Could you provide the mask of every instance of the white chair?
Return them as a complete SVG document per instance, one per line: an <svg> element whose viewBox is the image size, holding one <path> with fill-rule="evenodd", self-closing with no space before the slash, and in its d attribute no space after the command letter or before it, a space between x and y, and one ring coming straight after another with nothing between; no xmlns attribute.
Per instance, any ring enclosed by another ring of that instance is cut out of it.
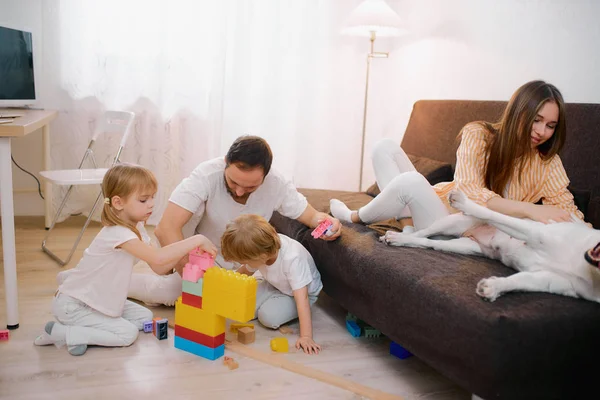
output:
<svg viewBox="0 0 600 400"><path fill-rule="evenodd" d="M101 185L108 168L98 168L94 156L93 147L100 135L110 133L122 134L122 136L120 144L111 166L119 162L120 156L131 130L134 120L135 115L133 112L113 111L106 111L97 125L94 133L81 162L78 169L45 171L41 171L40 175L54 185L69 186L64 198L61 203L49 229L42 243L42 250L55 260L62 266L66 265L70 260L76 249L99 203L103 198L103 194L101 189L88 216L86 221L70 251L65 261L59 257L46 247L46 243L69 197L74 186L85 185ZM89 156L95 169L82 169L84 163Z"/></svg>

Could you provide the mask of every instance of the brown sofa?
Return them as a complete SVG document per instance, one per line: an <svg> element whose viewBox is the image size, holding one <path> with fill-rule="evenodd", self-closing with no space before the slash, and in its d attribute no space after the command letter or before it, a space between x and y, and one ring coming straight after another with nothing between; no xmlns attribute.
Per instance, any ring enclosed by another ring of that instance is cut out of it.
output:
<svg viewBox="0 0 600 400"><path fill-rule="evenodd" d="M577 399L595 392L600 359L600 304L556 295L539 293L510 293L492 303L483 301L474 293L477 282L484 277L509 275L515 272L497 262L480 257L459 255L422 249L390 247L377 241L378 234L372 228L347 223L344 236L332 243L312 239L309 230L297 222L276 214L271 221L278 230L301 242L312 254L322 275L325 292L347 309L405 347L418 357L467 390L485 399ZM496 121L507 103L480 101L418 101L414 106L402 144L405 151L421 164L418 168L433 182L450 178L458 144L456 137L463 125L474 120ZM579 206L585 211L587 218L596 228L600 228L600 168L597 161L600 153L600 104L567 104L568 140L561 155ZM363 193L306 189L302 191L318 210L329 211L328 199L337 197L355 208L370 201L371 197Z"/></svg>

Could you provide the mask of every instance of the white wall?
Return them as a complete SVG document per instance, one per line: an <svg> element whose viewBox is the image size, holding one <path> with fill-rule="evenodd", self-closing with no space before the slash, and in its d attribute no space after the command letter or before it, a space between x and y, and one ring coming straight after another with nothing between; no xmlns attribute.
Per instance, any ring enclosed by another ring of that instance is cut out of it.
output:
<svg viewBox="0 0 600 400"><path fill-rule="evenodd" d="M371 77L364 188L374 181L369 159L369 149L379 138L390 137L400 142L414 102L419 99L476 99L507 100L517 87L531 79L544 79L554 84L562 91L567 102L600 102L600 50L596 43L600 43L600 2L593 0L418 0L386 0L405 22L409 34L397 39L377 39L376 50L391 51L390 59L374 60ZM344 56L332 61L341 72L328 77L342 90L356 94L356 98L348 98L339 108L347 111L347 118L356 123L356 128L342 137L323 137L327 146L339 145L343 151L335 152L332 158L348 156L343 153L359 154L364 78L364 69L353 68L354 75L344 68L345 63L364 63L369 40L352 37L339 37L339 29L321 29L329 36L323 42L338 42ZM34 31L37 61L41 61L42 0L0 0L0 24L21 25ZM14 168L15 210L17 215L43 215L43 204L37 195L37 185L30 177ZM41 169L41 136L40 132L13 141L13 155L22 166L36 173ZM358 158L356 158L356 169L339 172L340 177L318 178L317 187L332 179L344 189L355 190L358 183ZM352 9L350 2L339 3L340 12ZM327 118L330 110L322 110L323 118ZM38 62L38 73L44 67Z"/></svg>
<svg viewBox="0 0 600 400"><path fill-rule="evenodd" d="M31 31L33 36L35 66L35 76L38 92L38 97L42 95L41 85L42 81L42 0L0 0L0 25ZM16 215L44 215L44 204L38 193L37 185L34 179L20 170L13 163L14 210ZM12 139L12 156L21 167L39 176L38 172L42 169L42 137L41 129L22 138Z"/></svg>
<svg viewBox="0 0 600 400"><path fill-rule="evenodd" d="M406 23L409 35L393 40L383 40L377 46L380 51L391 51L390 60L375 60L370 89L367 149L377 140L383 137L390 137L400 142L414 102L419 99L456 99L507 100L520 85L530 80L541 79L551 82L561 90L567 102L585 102L600 103L600 23L600 2L595 0L421 0L417 1L399 0L386 0ZM366 186L375 181L370 164L365 171Z"/></svg>

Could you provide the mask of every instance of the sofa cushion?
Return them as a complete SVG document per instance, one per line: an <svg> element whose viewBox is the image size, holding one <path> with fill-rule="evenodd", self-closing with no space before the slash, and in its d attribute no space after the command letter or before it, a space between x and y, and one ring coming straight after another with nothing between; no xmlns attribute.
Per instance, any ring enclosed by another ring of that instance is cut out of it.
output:
<svg viewBox="0 0 600 400"><path fill-rule="evenodd" d="M453 180L454 173L452 165L448 163L424 157L407 154L415 169L427 179L431 185L434 185L441 182L448 182ZM367 189L366 193L373 197L377 196L380 192L379 186L375 183Z"/></svg>

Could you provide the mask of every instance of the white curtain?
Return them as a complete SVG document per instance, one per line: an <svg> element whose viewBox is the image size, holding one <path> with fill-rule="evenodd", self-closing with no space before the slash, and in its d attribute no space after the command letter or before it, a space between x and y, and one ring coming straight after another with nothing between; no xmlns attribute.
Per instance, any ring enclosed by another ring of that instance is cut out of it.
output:
<svg viewBox="0 0 600 400"><path fill-rule="evenodd" d="M341 36L339 32L346 18L359 1L333 0L229 0L197 1L119 0L87 1L72 0L43 2L43 107L61 110L53 126L51 146L53 169L76 167L90 139L95 122L104 110L130 110L136 113L135 129L121 160L138 163L152 169L159 181L158 205L150 223L157 223L172 190L200 162L224 154L234 139L244 133L263 136L270 143L275 155L274 166L301 187L357 190L365 62L368 40ZM65 213L74 213L89 206L97 191L83 190L77 192L71 207ZM108 162L117 140L99 146L99 159ZM55 205L62 194L55 190Z"/></svg>

